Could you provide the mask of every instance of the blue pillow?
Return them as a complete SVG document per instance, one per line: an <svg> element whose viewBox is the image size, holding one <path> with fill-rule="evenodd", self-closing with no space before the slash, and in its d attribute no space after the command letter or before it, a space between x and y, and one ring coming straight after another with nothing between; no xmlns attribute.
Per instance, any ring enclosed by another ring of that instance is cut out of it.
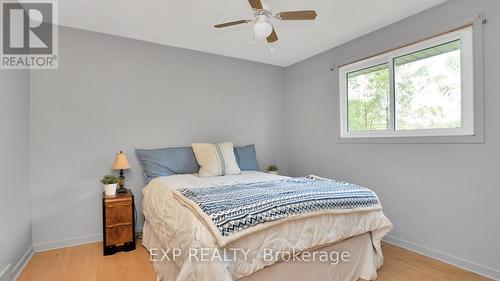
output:
<svg viewBox="0 0 500 281"><path fill-rule="evenodd" d="M151 150L141 149L136 149L135 152L138 159L141 165L146 183L149 183L153 178L178 174L191 174L198 173L199 170L199 166L191 147L178 147L176 148L152 149Z"/></svg>
<svg viewBox="0 0 500 281"><path fill-rule="evenodd" d="M255 145L251 144L253 145L249 145L241 147L235 147L234 149L237 163L242 171L260 171L256 156Z"/></svg>

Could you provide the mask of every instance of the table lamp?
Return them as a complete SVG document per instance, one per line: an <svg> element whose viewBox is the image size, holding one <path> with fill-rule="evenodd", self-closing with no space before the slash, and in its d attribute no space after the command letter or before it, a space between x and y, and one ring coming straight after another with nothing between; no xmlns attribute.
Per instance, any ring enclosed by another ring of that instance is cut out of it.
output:
<svg viewBox="0 0 500 281"><path fill-rule="evenodd" d="M128 191L124 188L125 182L124 170L129 169L130 169L130 167L125 154L121 150L120 152L116 154L115 161L112 166L113 171L114 170L120 170L120 175L118 183L119 187L119 188L116 193L125 193Z"/></svg>

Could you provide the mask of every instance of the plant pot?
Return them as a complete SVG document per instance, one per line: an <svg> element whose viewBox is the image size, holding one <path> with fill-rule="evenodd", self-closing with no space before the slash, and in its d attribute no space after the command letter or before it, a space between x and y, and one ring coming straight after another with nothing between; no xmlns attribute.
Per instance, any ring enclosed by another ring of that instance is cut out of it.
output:
<svg viewBox="0 0 500 281"><path fill-rule="evenodd" d="M278 171L268 171L269 174L278 175Z"/></svg>
<svg viewBox="0 0 500 281"><path fill-rule="evenodd" d="M117 184L105 184L104 187L104 191L106 196L112 196L116 195Z"/></svg>

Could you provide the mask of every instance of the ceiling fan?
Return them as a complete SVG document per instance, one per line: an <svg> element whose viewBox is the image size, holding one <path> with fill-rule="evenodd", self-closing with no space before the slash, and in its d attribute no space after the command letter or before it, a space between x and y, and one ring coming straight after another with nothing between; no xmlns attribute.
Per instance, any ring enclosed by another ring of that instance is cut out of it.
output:
<svg viewBox="0 0 500 281"><path fill-rule="evenodd" d="M272 44L278 40L278 37L271 22L272 19L281 20L313 20L317 17L316 11L312 10L294 11L279 12L279 13L273 15L272 11L271 11L265 6L261 2L261 0L248 0L250 5L253 9L255 18L252 20L239 20L215 25L214 28L223 28L236 25L247 23L253 23L253 33L255 37L262 38L266 38L268 43Z"/></svg>

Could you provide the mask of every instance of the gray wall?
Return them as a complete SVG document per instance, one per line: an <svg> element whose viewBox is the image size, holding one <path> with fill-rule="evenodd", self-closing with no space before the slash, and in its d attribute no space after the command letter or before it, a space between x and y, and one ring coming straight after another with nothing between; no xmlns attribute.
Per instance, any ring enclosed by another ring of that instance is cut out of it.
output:
<svg viewBox="0 0 500 281"><path fill-rule="evenodd" d="M104 174L109 173L116 152L123 148L133 168L127 174L127 183L136 196L137 210L141 213L142 189L144 185L140 168L134 153L134 148L157 148L177 146L189 146L191 142L207 142L232 141L239 145L255 143L261 168L275 162L286 173L286 160L284 148L284 68L163 46L112 36L67 28L60 28L59 41L60 59L58 71L31 70L32 174L33 242L36 250L101 239L101 197L102 187L98 181ZM142 215L138 226L142 227Z"/></svg>
<svg viewBox="0 0 500 281"><path fill-rule="evenodd" d="M378 193L385 208L385 213L392 221L395 227L390 236L391 241L493 276L500 279L500 206L498 199L500 195L499 173L500 167L500 128L497 123L500 118L499 72L500 58L500 2L496 0L482 1L449 1L444 4L296 64L286 69L287 134L289 173L294 176L313 174L345 180L370 187ZM338 79L329 69L335 64L364 53L379 49L426 31L438 28L483 11L488 22L484 27L484 47L486 144L336 144L339 125L336 96L338 92Z"/></svg>
<svg viewBox="0 0 500 281"><path fill-rule="evenodd" d="M60 69L52 71L31 71L31 161L33 236L35 248L44 249L100 239L101 225L101 187L97 181L105 173L109 173L115 152L124 148L132 165L127 182L136 194L139 214L143 182L133 149L188 145L191 141L221 141L232 140L238 144L256 143L261 166L276 162L284 172L296 176L313 174L345 180L367 186L377 191L395 228L390 237L392 241L468 268L500 278L500 225L496 214L500 214L498 175L500 164L500 129L495 123L500 117L497 108L500 98L497 94L500 57L498 32L500 28L500 3L495 0L470 1L466 0L452 1L326 52L285 69L271 66L67 28L60 28ZM336 96L338 92L336 77L329 70L334 64L479 13L484 12L488 22L484 27L486 143L480 144L336 144L338 126Z"/></svg>
<svg viewBox="0 0 500 281"><path fill-rule="evenodd" d="M16 269L15 275L18 269L16 265L20 262L25 253L30 251L32 242L30 198L29 145L29 72L22 70L0 70L0 177L1 181L0 188L0 219L1 223L0 232L0 274L10 263L10 267L1 278L6 278L10 280L9 276L12 270Z"/></svg>

